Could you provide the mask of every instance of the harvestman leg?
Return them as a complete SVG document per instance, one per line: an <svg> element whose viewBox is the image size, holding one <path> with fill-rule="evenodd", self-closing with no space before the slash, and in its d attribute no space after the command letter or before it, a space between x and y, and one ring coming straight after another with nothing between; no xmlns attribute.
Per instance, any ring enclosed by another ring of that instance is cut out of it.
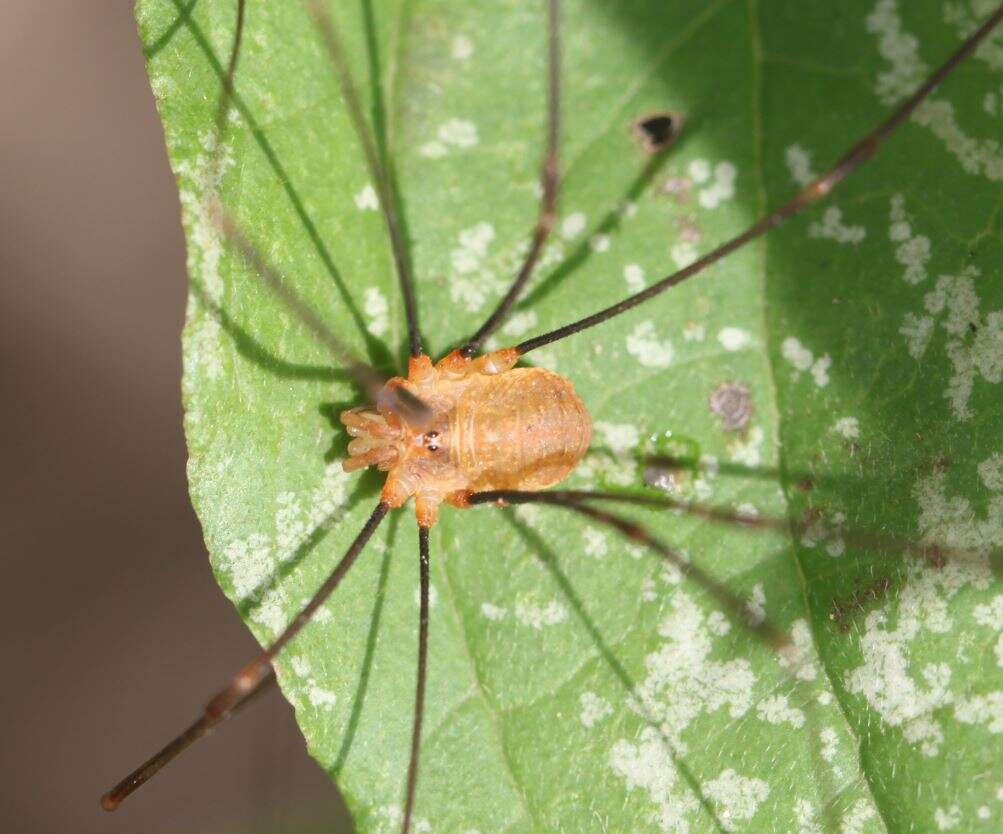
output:
<svg viewBox="0 0 1003 834"><path fill-rule="evenodd" d="M397 211L396 195L386 168L381 161L367 123L340 40L324 5L317 0L307 0L307 5L313 15L335 69L356 133L364 152L376 188L388 231L404 300L409 332L409 347L412 358L423 354L418 326L413 285L413 277ZM420 607L415 701L402 830L406 834L410 830L418 773L427 676L429 608L429 527L419 525Z"/></svg>
<svg viewBox="0 0 1003 834"><path fill-rule="evenodd" d="M618 494L570 491L545 492L487 491L466 496L468 505L495 503L522 503L548 504L577 513L615 530L628 539L641 543L711 594L724 609L735 624L750 630L767 649L780 656L790 681L797 689L803 689L804 683L799 680L798 673L805 660L785 632L766 618L758 622L750 622L746 603L699 568L683 558L680 552L664 543L643 526L625 517L589 506L585 499L626 499ZM641 711L641 715L661 736L680 773L704 809L714 821L718 830L724 832L727 828L703 792L700 782L680 756L672 741L665 735L658 717ZM636 694L634 684L615 658L610 661L617 676L633 698ZM655 505L663 506L654 498ZM784 523L776 519L777 526ZM806 703L811 697L804 695Z"/></svg>
<svg viewBox="0 0 1003 834"><path fill-rule="evenodd" d="M532 274L539 257L556 221L556 208L559 186L560 81L560 0L549 0L547 13L548 55L547 132L545 157L541 169L541 195L539 213L528 253L517 275L506 294L485 322L460 350L461 354L469 358L479 350L485 341L500 325L511 310Z"/></svg>
<svg viewBox="0 0 1003 834"><path fill-rule="evenodd" d="M266 684L271 683L275 677L272 662L279 653L303 628L338 586L388 512L389 507L381 501L375 507L369 518L331 574L276 640L237 673L226 686L212 697L197 721L102 797L102 805L107 811L115 810L121 802L197 740L204 737L239 709Z"/></svg>
<svg viewBox="0 0 1003 834"><path fill-rule="evenodd" d="M312 15L331 60L358 140L364 153L369 171L375 185L381 210L386 224L404 303L408 326L410 356L415 357L423 354L414 291L413 273L400 219L398 202L388 170L381 159L371 132L339 37L324 3L319 0L303 0Z"/></svg>
<svg viewBox="0 0 1003 834"><path fill-rule="evenodd" d="M210 206L211 215L224 237L250 267L257 278L270 289L275 296L346 369L365 392L369 400L398 414L419 425L428 419L430 413L427 406L415 395L403 387L386 385L383 376L371 366L355 356L331 331L316 312L282 276L270 265L215 199Z"/></svg>
<svg viewBox="0 0 1003 834"><path fill-rule="evenodd" d="M871 158L889 137L957 66L969 57L1003 19L1002 4L915 92L876 128L863 137L825 173L808 185L792 199L758 221L741 233L679 271L671 274L641 291L584 318L522 342L514 347L521 355L607 321L651 299L670 288L696 275L749 242L761 236L826 196L847 176Z"/></svg>
<svg viewBox="0 0 1003 834"><path fill-rule="evenodd" d="M429 607L429 527L419 525L420 587L420 603L417 674L412 736L406 787L406 796L402 824L402 834L409 832L413 810L419 763L427 674Z"/></svg>
<svg viewBox="0 0 1003 834"><path fill-rule="evenodd" d="M538 501L557 504L589 502L593 501L631 504L637 506L681 511L718 524L800 535L810 531L811 521L796 521L779 517L743 515L733 509L687 501L666 496L583 490L549 490L538 492L502 491L475 493L477 500L469 503L487 503L493 500L515 503ZM939 564L947 556L968 556L974 553L970 550L916 542L902 537L864 530L841 530L841 535L848 545L871 551L889 551L922 558Z"/></svg>
<svg viewBox="0 0 1003 834"><path fill-rule="evenodd" d="M579 321L521 343L515 348L522 354L608 320L696 274L823 197L845 177L870 158L893 131L904 121L941 81L983 41L1003 17L1002 5L920 88L883 123L852 148L829 171L780 208L685 269L670 275L643 291ZM297 634L338 585L390 508L380 502L330 577L277 640L233 678L230 684L214 696L199 720L102 798L102 805L111 810L197 739L203 737L247 702L263 685L273 679L272 659ZM420 530L422 594L419 635L419 668L411 758L408 777L408 807L403 828L408 829L416 780L427 661L428 583L428 552L427 527ZM635 522L568 498L546 499L547 493L522 493L523 500L551 503L588 516L646 544L668 560L678 559L678 555ZM233 51L223 85L223 98L230 100L243 26L244 1L238 0L238 22ZM708 578L703 584L734 613L737 600ZM768 645L781 646L787 641L772 625L756 629ZM551 59L556 55L556 0L550 0ZM268 283L282 301L321 338L289 298L274 288L288 285ZM471 497L470 503L486 503L506 497L499 494L482 493ZM247 258L258 253L245 238L241 253ZM225 127L225 105L216 116L221 133ZM556 109L552 103L551 135L556 136ZM251 265L266 265L259 255ZM552 91L556 74L551 66ZM416 338L417 329L412 330L412 346ZM556 201L556 175L552 199ZM511 306L521 286L512 294ZM697 579L691 565L686 570ZM230 225L231 239L237 227ZM514 501L516 493L506 498Z"/></svg>
<svg viewBox="0 0 1003 834"><path fill-rule="evenodd" d="M590 506L584 499L599 497L597 493L577 493L570 491L552 491L529 492L500 490L471 493L465 500L471 506L482 504L547 504L571 511L618 530L624 536L640 543L652 550L661 558L695 581L712 595L719 604L728 611L732 618L743 625L749 625L744 621L745 604L722 584L698 567L689 562L676 550L665 544L641 525L616 514ZM790 644L789 640L777 627L766 620L752 628L758 637L772 649L779 650Z"/></svg>
<svg viewBox="0 0 1003 834"><path fill-rule="evenodd" d="M201 718L102 797L103 808L112 810L177 756L240 709L265 686L275 681L272 660L297 634L340 583L390 508L380 502L334 571L279 637L263 652L243 668L224 689L211 698ZM330 330L317 314L268 262L227 213L217 199L213 198L208 209L225 239L234 247L260 280L339 362L344 364L372 401L420 423L428 413L424 403L405 389L386 389L384 380L372 367L358 359ZM407 309L411 355L422 353L414 304L411 274L386 173L378 159L333 27L319 3L309 3L336 67L352 120L380 196ZM225 73L215 123L217 160L225 135L246 17L246 0L237 0L237 16L233 44ZM427 647L427 571L428 553L427 528L420 538L424 587L419 665L419 709L423 702ZM416 717L415 746L420 738L420 711ZM412 754L413 769L417 760L416 746ZM408 793L413 797L413 783Z"/></svg>
<svg viewBox="0 0 1003 834"><path fill-rule="evenodd" d="M669 497L629 495L579 490L559 490L532 492L498 490L466 495L466 505L491 504L548 504L576 513L615 530L625 537L643 545L693 580L717 601L735 624L747 629L767 648L780 657L790 682L799 690L806 685L800 678L801 666L808 661L795 646L789 636L767 618L757 622L750 621L745 602L701 569L683 558L680 553L659 539L644 526L624 516L591 506L589 502L617 502L656 508L683 510L719 524L770 529L793 533L803 532L808 525L779 518L763 517L749 518L729 509L675 500ZM963 555L971 551L918 544L896 537L865 532L841 531L845 538L863 548L891 550L923 556L937 563L947 554ZM670 753L690 787L721 830L725 830L712 807L702 794L699 783L685 767L669 740L665 739ZM828 820L830 830L837 830L831 798L822 809ZM815 766L819 775L825 772L825 767L816 757ZM813 698L803 694L806 704ZM625 683L630 689L632 685L628 679ZM810 722L812 713L807 711Z"/></svg>
<svg viewBox="0 0 1003 834"><path fill-rule="evenodd" d="M486 339L503 321L529 279L555 222L558 185L558 165L560 82L559 0L548 0L548 87L547 148L541 171L542 193L539 214L529 252L512 285L490 317L461 349L460 353L468 358L474 355ZM410 831L419 768L421 736L424 713L427 672L429 606L429 527L419 526L420 576L420 597L418 659L412 737L407 777L405 802L401 831L406 834ZM321 12L317 18L336 64L344 64L329 18ZM343 79L347 77L347 68L338 68ZM317 13L319 3L310 3Z"/></svg>
<svg viewBox="0 0 1003 834"><path fill-rule="evenodd" d="M227 212L217 197L211 195L207 202L210 216L225 239L251 268L253 273L277 298L349 372L371 401L405 417L419 425L428 419L428 408L415 395L403 388L386 388L384 378L372 367L360 359L339 339L287 281L274 269ZM213 171L218 175L221 164L221 151L227 130L229 109L235 97L234 82L240 56L246 17L246 0L238 0L233 42L226 69L221 76L221 90L214 122L215 132ZM372 145L363 120L360 124L353 116L353 122L365 149ZM405 258L400 277L407 299L412 283ZM388 200L381 200L386 212L388 226L397 229L396 218ZM408 314L411 343L417 339L417 329L413 319L413 305ZM398 231L391 235L396 259L399 251L403 252ZM386 179L378 162L374 157L373 177L379 181ZM350 76L341 79L348 90L355 92ZM350 98L347 91L346 98L358 107L357 96Z"/></svg>

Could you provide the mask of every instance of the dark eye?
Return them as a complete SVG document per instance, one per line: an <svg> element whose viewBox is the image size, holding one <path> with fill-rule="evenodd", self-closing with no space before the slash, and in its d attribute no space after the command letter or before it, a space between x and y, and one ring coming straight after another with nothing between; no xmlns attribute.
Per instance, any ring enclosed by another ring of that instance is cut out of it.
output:
<svg viewBox="0 0 1003 834"><path fill-rule="evenodd" d="M431 444L426 447L430 452L434 452L438 451L439 447L435 443Z"/></svg>
<svg viewBox="0 0 1003 834"><path fill-rule="evenodd" d="M439 437L439 433L436 431L430 431L424 437L425 444L427 451L434 452L438 451L439 447L435 440Z"/></svg>

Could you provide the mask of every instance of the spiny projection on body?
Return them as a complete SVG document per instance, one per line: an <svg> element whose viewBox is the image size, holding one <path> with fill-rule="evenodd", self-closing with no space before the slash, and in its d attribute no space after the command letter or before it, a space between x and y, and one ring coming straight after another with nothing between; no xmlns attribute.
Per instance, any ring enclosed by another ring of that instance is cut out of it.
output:
<svg viewBox="0 0 1003 834"><path fill-rule="evenodd" d="M516 367L520 358L531 351L607 321L695 275L829 194L841 180L864 163L958 65L965 61L1003 19L1002 5L914 93L834 164L791 199L736 236L684 268L609 307L512 347L476 356L484 342L505 320L531 277L555 223L559 180L560 52L559 1L549 0L547 7L548 92L546 146L542 168L539 214L523 264L497 307L469 341L434 364L423 351L414 296L412 270L399 213L396 186L374 140L338 35L323 4L306 2L339 81L343 98L367 163L386 226L407 317L410 353L409 376L383 380L375 370L352 354L286 280L274 270L213 197L209 210L224 238L253 269L256 275L357 381L373 405L342 411L341 419L352 439L343 466L347 472L374 465L388 474L380 498L368 520L323 585L274 642L247 665L211 701L194 724L105 795L101 804L110 811L188 746L235 712L274 678L272 663L337 587L387 513L414 498L419 528L420 591L417 680L412 738L402 823L404 834L411 829L419 769L428 648L430 531L444 502L460 509L484 503L539 503L560 507L609 527L649 547L710 591L734 619L742 620L744 604L644 528L620 515L595 507L593 501L632 501L688 510L720 523L798 529L787 521L749 518L713 509L674 504L670 499L632 499L621 494L583 491L541 491L562 481L582 458L592 437L589 413L567 378L545 369ZM222 90L216 121L215 148L222 148L230 107L242 108L234 89L246 13L245 0L237 0L235 36L227 67L218 66ZM659 154L674 142L683 120L679 114L645 116L633 126L648 153ZM945 548L918 546L880 536L857 536L862 546L910 552L936 562L945 557ZM787 638L766 619L753 630L772 649L784 648Z"/></svg>

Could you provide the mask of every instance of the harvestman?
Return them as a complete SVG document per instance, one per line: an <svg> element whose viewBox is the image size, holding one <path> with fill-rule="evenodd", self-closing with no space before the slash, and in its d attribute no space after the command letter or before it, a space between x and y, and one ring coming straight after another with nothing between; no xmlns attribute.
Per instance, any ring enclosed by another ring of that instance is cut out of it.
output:
<svg viewBox="0 0 1003 834"><path fill-rule="evenodd" d="M273 661L338 586L388 512L414 496L419 527L420 587L417 683L402 832L410 831L417 782L427 668L429 605L429 531L443 502L465 509L478 504L539 503L560 507L605 525L649 547L705 587L736 620L742 617L743 603L634 521L592 505L592 501L623 501L688 510L713 521L750 526L797 527L785 521L747 518L727 511L656 498L590 491L540 491L563 480L587 451L591 429L590 415L566 378L541 368L515 368L519 359L534 350L600 324L647 301L698 273L821 199L876 152L882 144L1003 19L1002 5L905 102L795 197L692 264L605 309L511 347L476 356L483 343L501 325L527 285L555 222L559 180L560 48L559 0L548 0L547 146L542 167L539 213L527 255L512 284L491 315L468 341L435 364L423 353L409 260L392 179L379 156L336 31L321 2L306 2L334 67L381 206L406 311L410 356L408 377L383 380L376 370L354 356L246 238L217 202L210 207L221 232L260 278L359 384L375 408L353 408L340 415L352 440L344 467L347 472L372 465L388 473L378 504L332 573L275 641L248 664L208 704L199 720L101 798L104 809L112 810L176 756L240 708L274 678ZM244 29L245 1L238 0L236 29L216 117L216 148L222 145ZM650 152L660 152L679 133L679 117L661 114L635 125ZM944 549L858 534L860 545L891 548L941 560ZM754 629L760 639L775 649L785 645L786 638L767 620Z"/></svg>

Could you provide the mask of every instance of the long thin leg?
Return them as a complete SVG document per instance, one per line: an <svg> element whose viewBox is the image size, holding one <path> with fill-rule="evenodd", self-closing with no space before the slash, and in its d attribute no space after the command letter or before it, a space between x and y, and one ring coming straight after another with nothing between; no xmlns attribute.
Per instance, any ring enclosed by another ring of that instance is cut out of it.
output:
<svg viewBox="0 0 1003 834"><path fill-rule="evenodd" d="M420 605L417 676L412 737L406 788L406 795L402 825L402 834L409 834L418 775L421 736L424 710L427 669L429 605L429 527L419 526L420 582Z"/></svg>
<svg viewBox="0 0 1003 834"><path fill-rule="evenodd" d="M347 370L362 387L370 401L399 414L418 426L424 425L430 418L428 406L407 389L397 386L385 386L386 380L372 367L358 358L329 329L316 312L280 274L269 264L261 253L248 239L217 200L211 206L212 216L226 239L252 269L253 273L264 283L281 302Z"/></svg>
<svg viewBox="0 0 1003 834"><path fill-rule="evenodd" d="M522 503L527 495L546 496L545 503L578 503L592 501L622 503L648 507L677 510L718 524L802 535L814 527L813 519L799 521L776 517L744 514L729 508L707 505L673 498L669 496L640 495L582 490L551 490L544 492L496 491L476 493L468 498L471 504L495 502ZM864 530L840 529L840 536L846 544L866 550L893 552L918 557L939 565L948 556L962 557L974 555L971 550L918 542L887 534Z"/></svg>
<svg viewBox="0 0 1003 834"><path fill-rule="evenodd" d="M559 0L548 0L548 90L547 113L547 140L545 156L541 170L541 198L539 214L527 256L510 288L486 321L460 350L467 357L473 356L480 348L485 340L498 328L511 310L532 274L547 239L556 221L556 207L559 185L560 77L560 15Z"/></svg>
<svg viewBox="0 0 1003 834"><path fill-rule="evenodd" d="M274 642L238 672L225 688L212 697L205 708L202 716L161 750L130 774L102 797L101 803L104 810L113 811L130 795L196 741L206 736L217 726L245 705L247 701L275 678L272 662L277 655L300 631L341 582L390 508L380 501L331 574L310 600Z"/></svg>
<svg viewBox="0 0 1003 834"><path fill-rule="evenodd" d="M360 359L334 334L314 311L266 260L260 252L223 208L218 197L211 193L207 199L207 210L222 234L252 268L254 273L311 332L348 371L364 390L371 401L387 408L421 426L429 419L429 411L421 400L404 389L384 389L385 379L372 367ZM226 69L221 75L221 86L214 124L214 137L211 182L218 182L221 174L222 152L228 128L228 114L235 95L234 85L243 39L246 15L246 0L238 0L234 36Z"/></svg>
<svg viewBox="0 0 1003 834"><path fill-rule="evenodd" d="M515 347L521 355L606 321L641 304L703 271L747 243L759 237L827 195L847 176L871 158L888 138L954 69L967 58L1003 19L1002 4L922 85L880 125L861 139L824 174L806 187L791 200L757 222L740 234L684 268L613 305L572 323L524 341Z"/></svg>
<svg viewBox="0 0 1003 834"><path fill-rule="evenodd" d="M355 133L362 148L377 192L381 209L387 228L404 303L409 335L410 356L417 357L423 352L414 293L414 278L400 220L397 197L387 169L380 157L368 123L339 37L324 3L319 0L304 0L314 19L333 64Z"/></svg>
<svg viewBox="0 0 1003 834"><path fill-rule="evenodd" d="M701 569L688 561L676 550L665 544L643 526L616 514L595 508L583 502L552 492L475 492L466 499L469 505L494 503L500 500L513 504L530 503L550 504L585 516L617 530L626 537L639 542L650 548L664 560L677 568L686 576L690 577L711 594L736 622L749 627L771 649L780 650L790 645L788 637L766 620L754 626L748 622L745 603L719 582Z"/></svg>

